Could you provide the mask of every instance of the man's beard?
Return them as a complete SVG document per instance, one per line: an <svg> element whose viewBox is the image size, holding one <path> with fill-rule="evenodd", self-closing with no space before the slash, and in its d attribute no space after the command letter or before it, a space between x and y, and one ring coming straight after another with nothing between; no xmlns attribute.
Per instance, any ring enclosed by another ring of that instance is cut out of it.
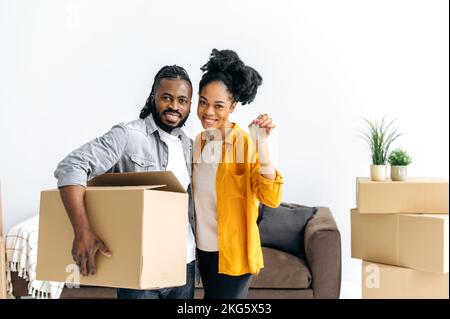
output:
<svg viewBox="0 0 450 319"><path fill-rule="evenodd" d="M155 123L163 130L168 133L171 133L173 129L182 127L185 123L187 120L189 116L190 111L183 120L182 118L179 123L175 126L170 126L166 124L162 121L161 116L166 112L173 112L169 110L166 110L161 113L163 114L158 113L156 110L156 106L154 102L153 102L150 109L151 113L153 116ZM177 112L180 116L181 119L181 113Z"/></svg>

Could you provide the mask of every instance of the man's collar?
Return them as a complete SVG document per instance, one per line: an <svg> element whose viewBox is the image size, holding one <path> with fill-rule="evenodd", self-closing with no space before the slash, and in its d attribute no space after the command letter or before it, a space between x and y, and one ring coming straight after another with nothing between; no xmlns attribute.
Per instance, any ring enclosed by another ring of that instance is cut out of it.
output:
<svg viewBox="0 0 450 319"><path fill-rule="evenodd" d="M154 133L158 128L158 127L153 118L153 116L151 113L143 120L145 121L147 130L147 134L150 135Z"/></svg>
<svg viewBox="0 0 450 319"><path fill-rule="evenodd" d="M156 131L163 131L156 123L153 117L153 114L150 113L145 119L145 121L147 129L147 134L150 135L154 133ZM172 130L171 135L178 136L182 138L186 138L187 136L182 129L183 128L176 128Z"/></svg>

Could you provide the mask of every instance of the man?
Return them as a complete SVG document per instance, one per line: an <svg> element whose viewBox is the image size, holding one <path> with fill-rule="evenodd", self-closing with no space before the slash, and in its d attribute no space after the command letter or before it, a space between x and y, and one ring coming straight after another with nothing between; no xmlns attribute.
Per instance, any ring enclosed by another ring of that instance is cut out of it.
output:
<svg viewBox="0 0 450 319"><path fill-rule="evenodd" d="M192 94L192 84L186 71L181 67L175 65L164 67L156 74L150 95L140 114L140 119L124 124L114 125L110 131L75 150L60 162L54 174L58 181L58 186L62 200L74 230L74 236L72 255L83 276L96 274L95 255L99 252L108 257L113 255L99 237L91 230L84 201L86 183L88 179L109 172L165 171L170 169L189 193L189 213L187 257L187 277L185 286L154 290L118 289L118 298L185 299L193 298L195 275L195 241L193 233L194 222L191 183L192 140L187 137L181 128L189 117Z"/></svg>

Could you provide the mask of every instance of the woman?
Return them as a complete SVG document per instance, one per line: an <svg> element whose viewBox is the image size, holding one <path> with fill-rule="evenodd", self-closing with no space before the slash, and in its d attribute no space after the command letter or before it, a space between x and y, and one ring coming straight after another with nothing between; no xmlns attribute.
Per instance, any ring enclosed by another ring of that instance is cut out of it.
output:
<svg viewBox="0 0 450 319"><path fill-rule="evenodd" d="M261 115L250 124L253 139L237 125L229 120L229 115L235 111L237 103L244 105L252 102L263 80L257 71L243 63L234 51L213 49L209 60L201 69L204 73L200 82L197 114L205 130L197 136L194 147L193 182L194 199L196 211L196 237L198 262L206 299L223 299L246 298L250 284L252 275L257 274L263 266L263 259L257 223L259 202L271 207L276 207L280 204L282 189L282 178L271 162L266 142L267 137L275 126L267 114Z"/></svg>

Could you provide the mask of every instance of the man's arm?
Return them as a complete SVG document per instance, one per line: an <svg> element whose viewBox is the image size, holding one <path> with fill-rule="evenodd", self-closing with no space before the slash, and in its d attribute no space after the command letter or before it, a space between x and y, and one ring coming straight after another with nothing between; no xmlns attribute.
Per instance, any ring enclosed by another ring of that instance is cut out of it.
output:
<svg viewBox="0 0 450 319"><path fill-rule="evenodd" d="M72 249L72 256L77 265L80 267L80 271L83 276L92 275L96 274L95 256L98 250L106 257L111 257L112 254L100 238L91 230L84 203L85 189L83 186L75 185L73 186L65 186L60 189L60 193L63 203L72 225L74 232L74 239Z"/></svg>
<svg viewBox="0 0 450 319"><path fill-rule="evenodd" d="M102 174L106 172L118 161L124 150L126 145L128 136L126 128L122 125L115 125L108 133L85 144L72 152L64 159L59 164L54 174L58 181L58 186L60 190L60 195L74 231L74 239L72 249L72 255L74 260L80 268L81 274L85 276L96 273L95 256L98 251L109 258L112 254L103 242L91 229L85 205L85 188L88 178Z"/></svg>
<svg viewBox="0 0 450 319"><path fill-rule="evenodd" d="M73 151L62 160L58 165L54 173L55 178L58 180L58 188L69 185L77 185L86 186L87 180L106 172L115 165L120 158L126 146L128 139L128 131L124 124L114 125L111 130L100 137L94 139Z"/></svg>

